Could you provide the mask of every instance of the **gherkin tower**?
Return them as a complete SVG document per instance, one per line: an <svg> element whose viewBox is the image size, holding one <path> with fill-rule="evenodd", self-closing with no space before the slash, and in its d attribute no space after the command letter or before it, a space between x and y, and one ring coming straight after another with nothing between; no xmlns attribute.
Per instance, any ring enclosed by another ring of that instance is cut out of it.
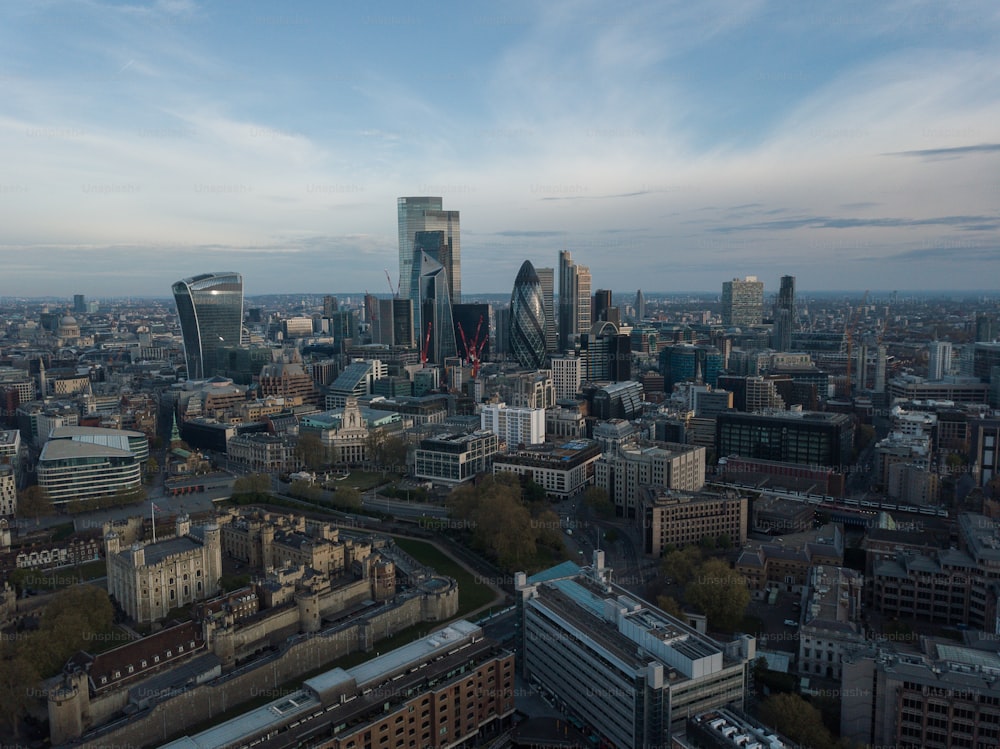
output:
<svg viewBox="0 0 1000 749"><path fill-rule="evenodd" d="M517 361L524 367L537 369L543 367L546 353L546 320L543 290L539 277L530 261L524 261L515 280L511 300L510 349Z"/></svg>

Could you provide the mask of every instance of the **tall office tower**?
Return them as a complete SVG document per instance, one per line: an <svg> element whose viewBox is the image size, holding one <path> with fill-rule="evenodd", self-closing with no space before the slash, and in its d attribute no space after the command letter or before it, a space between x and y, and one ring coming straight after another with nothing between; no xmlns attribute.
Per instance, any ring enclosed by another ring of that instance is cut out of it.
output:
<svg viewBox="0 0 1000 749"><path fill-rule="evenodd" d="M536 272L539 278L542 288L546 321L545 336L547 353L555 353L558 349L558 325L555 313L554 298L554 268L537 268Z"/></svg>
<svg viewBox="0 0 1000 749"><path fill-rule="evenodd" d="M218 366L216 352L220 347L239 345L241 340L243 309L243 283L241 274L233 272L204 273L173 283L172 289L177 307L185 351L188 380L204 379L215 375Z"/></svg>
<svg viewBox="0 0 1000 749"><path fill-rule="evenodd" d="M604 289L599 289L594 292L593 299L591 323L602 321L608 321L608 313L612 306L612 291Z"/></svg>
<svg viewBox="0 0 1000 749"><path fill-rule="evenodd" d="M763 319L763 300L764 286L763 282L758 281L756 276L748 276L743 280L735 279L723 283L722 298L722 322L725 327L748 327L760 325Z"/></svg>
<svg viewBox="0 0 1000 749"><path fill-rule="evenodd" d="M408 299L393 298L378 300L378 312L372 322L372 337L374 343L392 346L400 346L411 348L415 346L413 334L412 301Z"/></svg>
<svg viewBox="0 0 1000 749"><path fill-rule="evenodd" d="M397 199L399 254L399 293L402 298L416 299L417 293L412 281L414 277L412 270L416 257L414 243L417 232L430 231L443 231L447 255L446 262L431 253L432 257L438 260L447 271L452 304L461 302L461 264L459 211L444 211L442 197L402 197Z"/></svg>
<svg viewBox="0 0 1000 749"><path fill-rule="evenodd" d="M617 326L611 322L596 322L589 332L581 336L581 356L584 360L584 378L589 381L610 381L619 382L631 379L631 336L620 334Z"/></svg>
<svg viewBox="0 0 1000 749"><path fill-rule="evenodd" d="M546 353L545 329L546 325L542 286L531 262L526 260L522 265L515 280L511 300L511 318L509 335L511 351L514 357L523 367L537 369L543 366Z"/></svg>
<svg viewBox="0 0 1000 749"><path fill-rule="evenodd" d="M774 312L773 347L778 351L791 351L791 337L795 322L795 276L781 276L779 292Z"/></svg>
<svg viewBox="0 0 1000 749"><path fill-rule="evenodd" d="M497 353L505 356L510 353L510 344L509 335L511 324L511 310L509 306L505 306L495 310L495 335L494 342Z"/></svg>
<svg viewBox="0 0 1000 749"><path fill-rule="evenodd" d="M986 343L993 342L996 336L996 322L994 317L989 314L977 314L975 322L975 342L980 343Z"/></svg>
<svg viewBox="0 0 1000 749"><path fill-rule="evenodd" d="M928 372L927 379L931 381L940 381L950 373L952 362L952 343L945 341L933 341L928 344Z"/></svg>
<svg viewBox="0 0 1000 749"><path fill-rule="evenodd" d="M378 311L378 299L374 295L366 293L363 299L363 322L369 323L369 329L374 318L377 317Z"/></svg>
<svg viewBox="0 0 1000 749"><path fill-rule="evenodd" d="M636 294L635 307L636 320L643 320L646 316L646 302L642 291L639 289Z"/></svg>
<svg viewBox="0 0 1000 749"><path fill-rule="evenodd" d="M559 333L558 346L563 350L573 350L577 337L591 329L591 275L588 267L576 265L572 260L571 253L565 250L560 252L559 261L559 276L560 280L559 297Z"/></svg>
<svg viewBox="0 0 1000 749"><path fill-rule="evenodd" d="M419 317L422 334L416 339L421 351L427 343L428 359L437 364L443 364L446 357L458 356L447 273L444 267L425 252L419 252L419 261L414 263L413 270L417 302L414 306L415 310L419 308Z"/></svg>
<svg viewBox="0 0 1000 749"><path fill-rule="evenodd" d="M74 294L74 303L73 310L74 314L85 314L87 311L85 296L81 294Z"/></svg>
<svg viewBox="0 0 1000 749"><path fill-rule="evenodd" d="M334 312L338 311L338 300L336 296L326 295L323 299L323 318L331 318Z"/></svg>
<svg viewBox="0 0 1000 749"><path fill-rule="evenodd" d="M574 354L551 358L551 365L553 382L557 399L572 398L579 392L583 377L583 360Z"/></svg>

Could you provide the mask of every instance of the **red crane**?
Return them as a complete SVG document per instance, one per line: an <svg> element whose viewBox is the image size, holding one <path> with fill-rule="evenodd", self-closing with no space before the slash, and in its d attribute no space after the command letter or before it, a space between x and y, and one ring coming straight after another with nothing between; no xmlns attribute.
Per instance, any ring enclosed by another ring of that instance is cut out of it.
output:
<svg viewBox="0 0 1000 749"><path fill-rule="evenodd" d="M428 321L427 326L427 330L420 357L421 364L426 366L428 359L428 354L430 343L432 327L431 321Z"/></svg>
<svg viewBox="0 0 1000 749"><path fill-rule="evenodd" d="M472 366L472 379L477 378L480 362L480 355L484 346L488 339L488 336L481 337L481 330L483 322L483 316L480 316L474 336L470 344L464 333L460 321L457 325L467 359Z"/></svg>
<svg viewBox="0 0 1000 749"><path fill-rule="evenodd" d="M392 283L390 274L388 269L384 269L387 280L389 286L390 292L393 296L393 298L398 298L399 294L399 283L394 288Z"/></svg>

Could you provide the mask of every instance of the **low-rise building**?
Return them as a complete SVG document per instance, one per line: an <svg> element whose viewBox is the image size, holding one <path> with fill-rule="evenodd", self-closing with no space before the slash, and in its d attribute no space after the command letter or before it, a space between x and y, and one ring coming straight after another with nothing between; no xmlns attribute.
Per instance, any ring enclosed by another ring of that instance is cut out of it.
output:
<svg viewBox="0 0 1000 749"><path fill-rule="evenodd" d="M525 477L543 487L550 498L564 499L575 495L593 483L594 467L601 454L600 448L593 440L579 439L567 442L547 443L536 448L520 450L504 455L498 455L493 462L493 472L508 471Z"/></svg>
<svg viewBox="0 0 1000 749"><path fill-rule="evenodd" d="M494 457L497 453L499 444L498 436L490 432L478 432L445 434L422 440L415 453L415 474L417 478L453 485L468 481L478 474L490 470Z"/></svg>
<svg viewBox="0 0 1000 749"><path fill-rule="evenodd" d="M747 579L750 590L758 595L776 589L799 594L809 582L810 569L817 565L839 567L844 563L844 534L839 524L830 523L810 532L791 537L779 539L774 543L753 544L748 546L740 552L735 565L735 571Z"/></svg>
<svg viewBox="0 0 1000 749"><path fill-rule="evenodd" d="M68 439L49 440L42 449L37 466L38 483L54 506L63 506L91 499L110 497L120 493L137 491L141 489L141 466L134 453L128 450Z"/></svg>
<svg viewBox="0 0 1000 749"><path fill-rule="evenodd" d="M806 604L803 608L799 640L798 666L800 674L840 680L842 659L845 653L865 643L865 634L860 623L864 578L855 571L841 567L816 566L811 569Z"/></svg>
<svg viewBox="0 0 1000 749"><path fill-rule="evenodd" d="M720 494L687 494L658 487L642 487L640 491L639 514L644 540L644 553L661 557L666 547L679 547L699 543L702 538L708 537L714 540L724 536L729 538L730 544L739 547L746 543L749 499L734 492Z"/></svg>
<svg viewBox="0 0 1000 749"><path fill-rule="evenodd" d="M635 443L621 447L616 453L605 453L596 463L594 469L595 485L605 490L616 508L618 517L637 518L639 492L642 486L656 486L683 492L698 492L704 487L705 479L706 451L704 447L674 443L662 443L654 444Z"/></svg>

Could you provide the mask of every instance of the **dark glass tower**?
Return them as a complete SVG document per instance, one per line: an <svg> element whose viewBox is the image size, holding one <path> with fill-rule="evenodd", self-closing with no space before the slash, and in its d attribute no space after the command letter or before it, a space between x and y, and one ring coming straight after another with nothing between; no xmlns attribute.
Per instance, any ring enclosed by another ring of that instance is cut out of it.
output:
<svg viewBox="0 0 1000 749"><path fill-rule="evenodd" d="M418 252L413 267L414 287L417 292L417 302L414 306L415 310L419 309L419 316L421 333L417 342L422 351L426 344L429 360L442 365L447 357L457 356L457 349L447 271L441 264L425 252Z"/></svg>
<svg viewBox="0 0 1000 749"><path fill-rule="evenodd" d="M795 319L795 276L781 276L778 297L774 313L773 340L772 347L779 351L789 351L791 347L791 337Z"/></svg>
<svg viewBox="0 0 1000 749"><path fill-rule="evenodd" d="M538 276L530 261L524 261L515 280L511 300L511 316L509 336L510 349L514 357L523 367L537 369L543 366L546 353L546 325L544 296L542 286Z"/></svg>
<svg viewBox="0 0 1000 749"><path fill-rule="evenodd" d="M241 274L233 272L220 272L203 274L177 281L172 287L182 332L189 381L214 376L218 369L217 352L220 348L240 346L241 340L243 309L243 284Z"/></svg>

